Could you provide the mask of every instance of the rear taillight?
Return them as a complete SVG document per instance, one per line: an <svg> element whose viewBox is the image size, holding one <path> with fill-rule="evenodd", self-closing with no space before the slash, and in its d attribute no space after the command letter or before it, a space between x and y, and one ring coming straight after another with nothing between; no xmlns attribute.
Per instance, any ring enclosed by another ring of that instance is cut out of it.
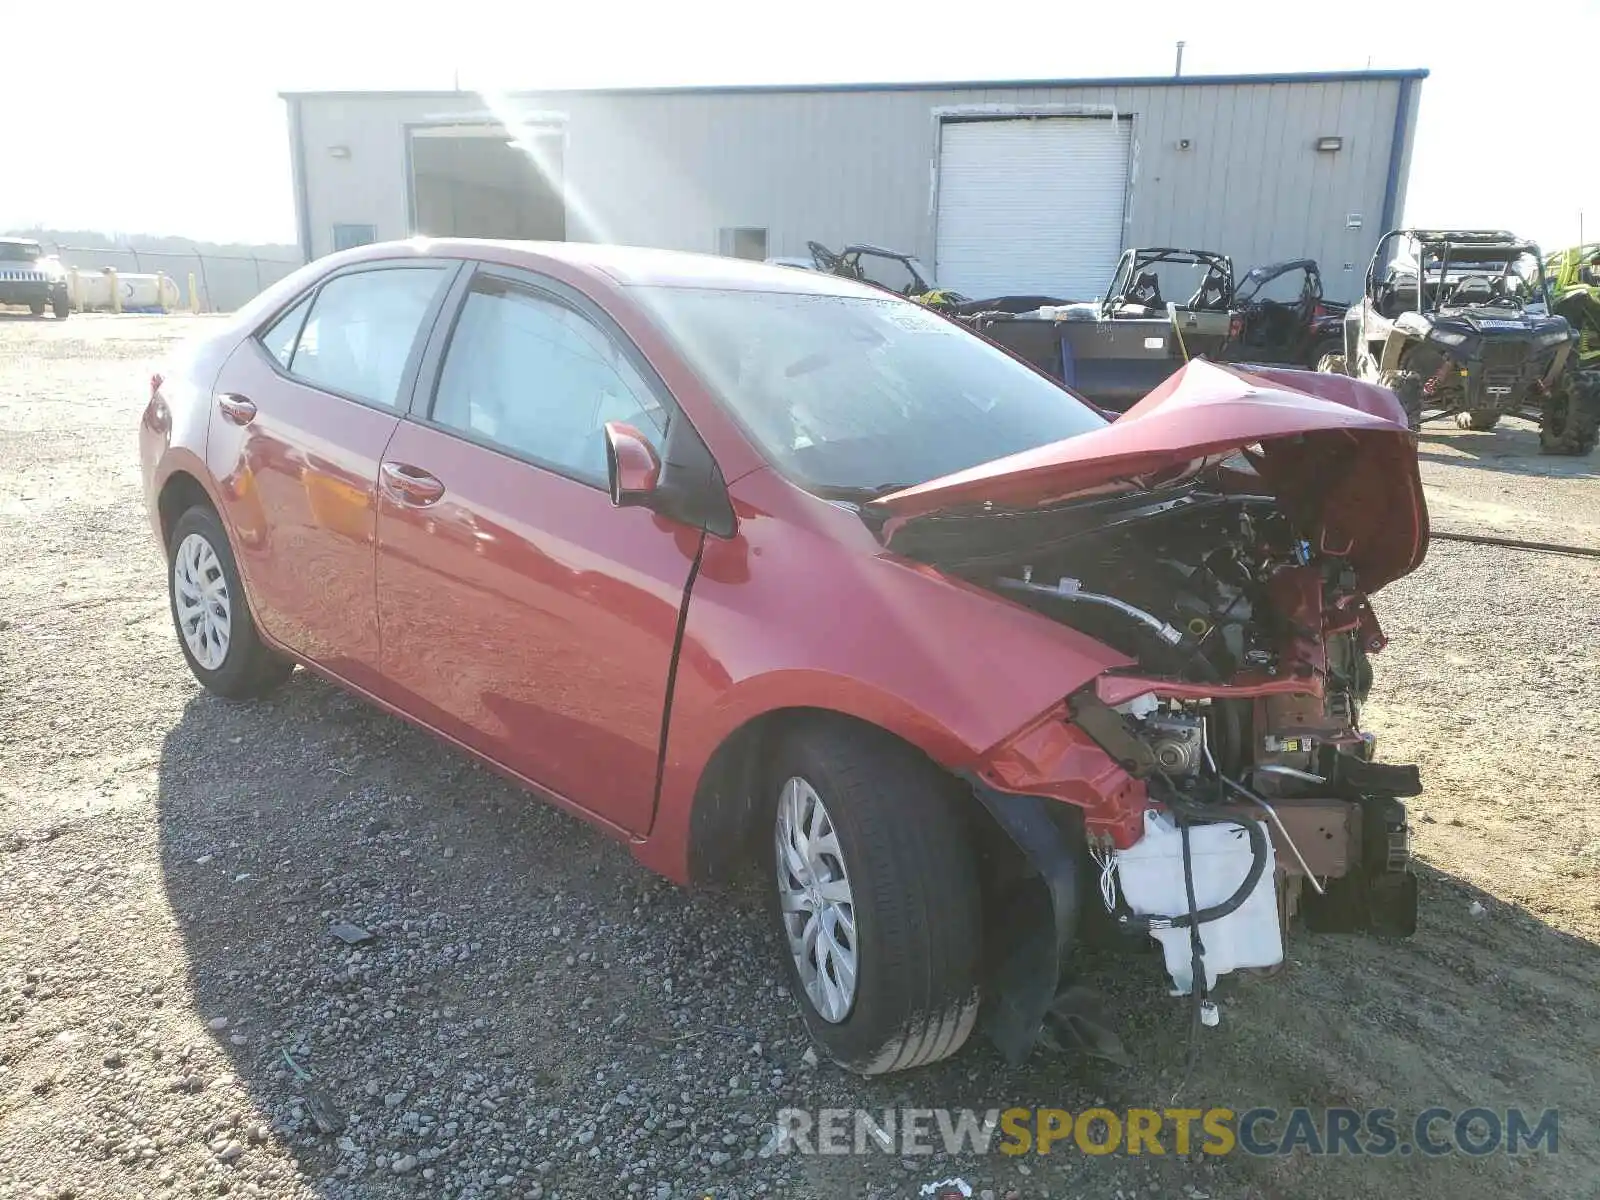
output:
<svg viewBox="0 0 1600 1200"><path fill-rule="evenodd" d="M1243 329L1243 319L1241 315L1236 314L1231 317L1229 325L1229 339L1237 339L1242 335Z"/></svg>

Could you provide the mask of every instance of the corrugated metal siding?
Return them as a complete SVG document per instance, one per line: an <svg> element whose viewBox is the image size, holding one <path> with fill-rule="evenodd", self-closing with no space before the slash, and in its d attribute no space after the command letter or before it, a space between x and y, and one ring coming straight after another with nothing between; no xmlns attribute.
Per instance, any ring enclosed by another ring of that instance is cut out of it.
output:
<svg viewBox="0 0 1600 1200"><path fill-rule="evenodd" d="M801 254L808 238L831 244L870 240L908 249L927 262L935 261L934 175L939 110L988 104L1001 116L1006 109L1101 105L1134 116L1134 145L1124 244L1189 244L1230 253L1241 271L1264 261L1306 255L1322 262L1331 297L1347 298L1356 291L1378 235L1400 81L1392 78L1183 86L930 88L909 91L708 93L566 93L517 95L502 104L502 111L566 114L570 236L715 252L720 227L767 227L769 254ZM405 125L485 115L485 103L474 95L372 96L301 97L308 224L314 255L330 251L333 223L372 223L383 238L408 235ZM1341 152L1319 155L1312 146L1321 134L1343 137ZM1361 214L1362 228L1346 229L1347 214ZM328 154L335 144L351 149L347 160Z"/></svg>

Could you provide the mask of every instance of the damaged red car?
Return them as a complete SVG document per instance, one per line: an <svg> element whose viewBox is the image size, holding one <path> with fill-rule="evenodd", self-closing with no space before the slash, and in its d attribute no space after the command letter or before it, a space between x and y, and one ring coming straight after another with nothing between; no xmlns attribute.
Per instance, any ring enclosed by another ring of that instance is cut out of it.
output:
<svg viewBox="0 0 1600 1200"><path fill-rule="evenodd" d="M1026 364L934 312L843 279L709 257L596 246L437 241L368 246L318 261L279 283L154 378L139 438L149 511L167 556L172 613L183 654L202 685L230 699L263 695L299 664L426 729L625 842L644 864L684 884L712 881L758 863L798 1003L821 1050L859 1073L907 1069L952 1055L981 1026L1014 1061L1042 1043L1114 1048L1114 1031L1075 976L1076 950L1097 936L1159 942L1173 989L1199 1005L1225 972L1278 965L1287 928L1409 934L1417 911L1402 799L1419 791L1416 768L1378 763L1360 714L1384 638L1369 598L1422 561L1427 525L1413 438L1393 394L1342 376L1190 363L1114 423Z"/></svg>

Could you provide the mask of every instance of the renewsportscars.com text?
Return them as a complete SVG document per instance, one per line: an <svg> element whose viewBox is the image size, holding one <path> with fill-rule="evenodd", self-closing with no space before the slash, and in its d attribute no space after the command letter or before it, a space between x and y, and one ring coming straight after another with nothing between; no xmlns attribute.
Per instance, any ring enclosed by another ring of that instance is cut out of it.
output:
<svg viewBox="0 0 1600 1200"><path fill-rule="evenodd" d="M1289 1155L1421 1156L1559 1153L1559 1111L1477 1107L1455 1110L1435 1106L1407 1116L1393 1109L1311 1108L1276 1109L1178 1108L1113 1110L1101 1107L1074 1112L1066 1109L1013 1107L1006 1109L780 1109L764 1155L784 1154L1007 1155L1078 1153L1087 1155L1244 1154L1263 1157Z"/></svg>

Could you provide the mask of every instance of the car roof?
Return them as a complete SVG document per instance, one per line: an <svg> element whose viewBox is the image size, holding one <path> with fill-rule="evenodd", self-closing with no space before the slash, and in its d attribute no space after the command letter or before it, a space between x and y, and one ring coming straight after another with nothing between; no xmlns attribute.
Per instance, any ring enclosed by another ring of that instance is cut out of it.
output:
<svg viewBox="0 0 1600 1200"><path fill-rule="evenodd" d="M344 261L395 257L395 252L476 259L566 276L578 275L607 290L620 287L653 286L884 298L883 291L842 277L716 255L640 247L580 242L543 242L485 239L448 238L379 243L350 251Z"/></svg>

